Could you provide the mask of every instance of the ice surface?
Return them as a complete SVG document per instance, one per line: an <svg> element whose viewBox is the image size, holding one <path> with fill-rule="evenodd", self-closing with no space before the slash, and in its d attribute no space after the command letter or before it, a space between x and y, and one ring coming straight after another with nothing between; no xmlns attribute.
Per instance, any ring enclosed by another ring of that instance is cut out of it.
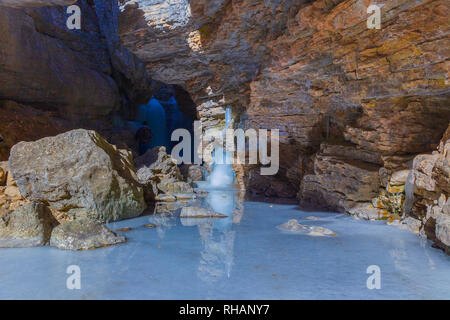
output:
<svg viewBox="0 0 450 320"><path fill-rule="evenodd" d="M243 202L240 194L228 191L212 191L207 200L214 210L229 215L229 219L213 219L186 221L175 216L154 215L109 224L112 230L131 226L131 231L123 233L129 240L127 244L90 251L75 252L63 251L49 247L17 249L0 249L0 299L237 299L413 299L450 298L450 257L413 234L379 222L358 221L344 215L319 212L303 212L294 205L284 205L254 202ZM307 235L283 232L275 227L295 218L303 225L328 227L339 235L334 237L312 237ZM370 290L366 288L367 268L370 264L381 267L381 290ZM66 285L68 265L78 265L81 269L81 290L67 290ZM304 218L312 215L324 219L313 221ZM145 228L150 223L161 226L156 228Z"/></svg>

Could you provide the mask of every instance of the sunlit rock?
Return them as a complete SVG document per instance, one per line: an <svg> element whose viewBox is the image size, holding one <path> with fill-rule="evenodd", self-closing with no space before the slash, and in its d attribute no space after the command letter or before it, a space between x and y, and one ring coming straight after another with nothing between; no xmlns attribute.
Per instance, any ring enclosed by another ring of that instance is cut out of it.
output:
<svg viewBox="0 0 450 320"><path fill-rule="evenodd" d="M310 231L308 234L312 236L336 236L337 234L331 230L327 228L319 226L312 226L310 227Z"/></svg>
<svg viewBox="0 0 450 320"><path fill-rule="evenodd" d="M367 220L376 220L382 217L382 210L379 209L374 207L371 203L358 203L351 208L347 210L347 213L356 217L360 219Z"/></svg>
<svg viewBox="0 0 450 320"><path fill-rule="evenodd" d="M442 139L437 149L431 154L422 154L415 157L410 177L407 182L408 192L406 193L405 208L405 214L421 221L420 233L432 240L437 242L438 245L449 251L448 241L450 232L448 225L448 218L450 215L450 147L450 126L449 126Z"/></svg>
<svg viewBox="0 0 450 320"><path fill-rule="evenodd" d="M19 199L23 198L18 187L14 186L7 186L4 192L4 194L8 197L12 199Z"/></svg>
<svg viewBox="0 0 450 320"><path fill-rule="evenodd" d="M176 201L176 197L173 195L160 194L160 195L155 196L155 200L157 201L168 202L172 202Z"/></svg>
<svg viewBox="0 0 450 320"><path fill-rule="evenodd" d="M406 183L410 170L402 170L393 173L390 180L390 185L395 186L403 185Z"/></svg>
<svg viewBox="0 0 450 320"><path fill-rule="evenodd" d="M176 193L175 195L177 200L192 200L197 198L196 194L192 193Z"/></svg>
<svg viewBox="0 0 450 320"><path fill-rule="evenodd" d="M437 217L436 224L436 236L439 241L449 248L450 248L450 215L448 214L441 214ZM450 201L446 204L449 209L450 209Z"/></svg>
<svg viewBox="0 0 450 320"><path fill-rule="evenodd" d="M176 196L176 194L193 194L193 189L188 183L184 181L176 162L166 151L166 147L156 147L149 150L143 155L135 159L134 161L137 171L137 176L140 183L144 185L147 190L152 194L150 200L157 200L164 201L172 199L172 196Z"/></svg>

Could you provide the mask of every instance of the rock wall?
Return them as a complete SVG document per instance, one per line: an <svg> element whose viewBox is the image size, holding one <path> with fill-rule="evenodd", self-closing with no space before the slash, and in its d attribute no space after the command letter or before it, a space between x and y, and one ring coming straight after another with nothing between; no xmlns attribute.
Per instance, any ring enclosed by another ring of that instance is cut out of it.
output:
<svg viewBox="0 0 450 320"><path fill-rule="evenodd" d="M22 140L34 140L78 127L92 128L102 132L111 125L111 115L151 95L156 85L146 73L143 64L118 42L117 18L118 6L112 1L95 1L81 0L76 3L81 9L81 30L69 30L65 24L69 16L66 11L66 7L58 6L19 9L0 6L0 87L0 118L7 120L0 123L0 131L5 141L1 146L0 156L2 160L6 160L11 146ZM54 4L55 1L37 1L43 4Z"/></svg>
<svg viewBox="0 0 450 320"><path fill-rule="evenodd" d="M22 103L40 105L45 105L61 114L71 117L87 117L94 118L106 115L119 107L120 102L119 89L112 77L112 70L109 60L109 54L98 23L95 12L85 1L81 1L82 13L82 23L81 30L70 31L66 26L67 15L64 7L53 7L23 10L4 8L0 8L0 29L4 31L0 42L1 69L0 95L3 100L11 100Z"/></svg>
<svg viewBox="0 0 450 320"><path fill-rule="evenodd" d="M48 137L32 142L20 142L11 149L11 153L8 163L9 172L16 183L22 196L28 200L43 202L73 220L81 219L104 223L139 216L146 207L142 185L138 184L135 168L132 162L132 156L127 150L121 150L105 141L97 132L81 129L77 129L52 137Z"/></svg>
<svg viewBox="0 0 450 320"><path fill-rule="evenodd" d="M399 186L390 185L392 174L411 169L417 155L435 150L450 121L448 69L449 47L449 2L444 0L405 0L377 1L382 6L381 29L367 29L369 0L323 0L309 1L287 0L262 1L240 0L194 1L185 0L159 1L121 0L119 32L122 43L147 63L147 71L160 81L181 85L191 94L205 127L223 126L224 106L232 105L235 126L247 128L278 128L280 132L280 172L274 177L258 177L255 167L236 166L239 180L247 190L270 196L292 197L296 194L303 205L312 204L368 218L379 217L389 219L398 215L398 208L403 206L404 192ZM427 210L422 205L421 216Z"/></svg>
<svg viewBox="0 0 450 320"><path fill-rule="evenodd" d="M449 126L437 149L430 154L423 154L415 157L406 185L405 214L412 219L415 226L420 234L435 241L437 245L445 250L450 254L450 151L450 126Z"/></svg>
<svg viewBox="0 0 450 320"><path fill-rule="evenodd" d="M332 186L326 175L322 179L319 166L334 166L338 160L343 166L356 167L366 172L359 178L367 177L380 169L385 181L394 167L401 167L416 154L429 151L436 147L450 120L448 80L448 2L439 0L407 1L403 0L387 1L382 8L382 30L369 30L366 23L368 16L366 10L371 1L354 0L340 1L291 1L287 0L258 2L248 0L232 1L128 1L122 0L119 31L123 44L145 61L150 74L159 80L184 86L196 102L199 114L205 126L221 126L225 105L233 105L235 121L239 125L252 128L279 128L281 133L281 169L278 178L300 191L300 198L306 200L310 198L309 194L318 192L323 195L321 202L336 209L344 209L343 205L336 205L336 198L343 194L344 200L353 200L345 196L347 191L338 185ZM377 190L377 184L371 182L371 186L363 199L367 201ZM321 151L321 143L343 147L327 148L326 156ZM345 155L339 154L342 148L347 150ZM340 177L345 180L345 174L341 172Z"/></svg>

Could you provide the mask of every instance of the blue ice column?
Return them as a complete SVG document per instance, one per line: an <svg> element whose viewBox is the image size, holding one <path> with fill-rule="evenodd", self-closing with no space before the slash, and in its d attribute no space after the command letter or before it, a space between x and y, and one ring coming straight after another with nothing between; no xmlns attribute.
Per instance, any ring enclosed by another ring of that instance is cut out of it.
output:
<svg viewBox="0 0 450 320"><path fill-rule="evenodd" d="M211 186L221 188L226 187L233 184L234 178L234 173L232 168L231 159L231 153L224 151L223 147L216 147L214 151L213 162L213 166L212 171L210 175L209 180ZM225 128L223 132L223 136L225 137L226 129L230 126L232 118L231 115L231 108L227 106L225 117ZM222 160L222 163L219 162Z"/></svg>
<svg viewBox="0 0 450 320"><path fill-rule="evenodd" d="M168 133L166 121L166 114L164 108L156 98L152 97L152 99L145 105L139 106L136 120L142 125L145 120L152 131L153 135L152 141L148 144L147 149L149 149L158 146L164 146L168 149Z"/></svg>

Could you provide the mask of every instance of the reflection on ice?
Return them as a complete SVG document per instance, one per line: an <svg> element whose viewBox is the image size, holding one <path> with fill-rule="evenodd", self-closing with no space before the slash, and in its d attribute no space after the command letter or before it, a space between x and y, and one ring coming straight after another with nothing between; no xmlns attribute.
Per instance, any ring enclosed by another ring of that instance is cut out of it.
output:
<svg viewBox="0 0 450 320"><path fill-rule="evenodd" d="M204 281L211 282L217 281L224 276L230 277L231 270L233 263L234 231L228 230L223 230L215 235L213 223L206 223L198 225L199 234L203 244L203 249L201 253L201 258L197 273L199 278Z"/></svg>
<svg viewBox="0 0 450 320"><path fill-rule="evenodd" d="M151 215L109 224L112 230L128 227L133 229L123 234L128 238L128 243L114 247L82 252L61 251L50 247L2 250L0 262L0 298L82 299L334 299L413 299L450 298L450 258L413 234L380 223L355 220L348 216L319 212L314 213L301 211L295 206L243 201L243 195L236 192L212 191L209 196L194 204L226 214L227 219L180 219L176 212ZM294 233L285 233L276 228L292 218L309 227L320 225L336 232L338 236L312 237ZM82 290L67 290L65 284L67 279L66 268L70 265L78 265L82 273ZM367 290L366 283L368 275L366 271L369 265L379 265L382 275L382 290ZM143 227L150 223L160 226L156 228ZM321 219L305 219L312 214Z"/></svg>
<svg viewBox="0 0 450 320"><path fill-rule="evenodd" d="M217 282L223 277L229 278L231 274L233 263L233 252L235 237L235 233L232 229L232 223L239 223L242 218L244 194L233 189L223 190L208 189L208 196L192 202L191 204L217 212L227 216L226 218L211 218L213 217L199 218L179 217L176 211L169 213L157 214L150 217L149 219L152 223L160 225L157 232L161 239L164 239L166 230L174 226L176 219L180 219L180 224L185 227L197 227L202 246L197 273L198 278L207 283Z"/></svg>

